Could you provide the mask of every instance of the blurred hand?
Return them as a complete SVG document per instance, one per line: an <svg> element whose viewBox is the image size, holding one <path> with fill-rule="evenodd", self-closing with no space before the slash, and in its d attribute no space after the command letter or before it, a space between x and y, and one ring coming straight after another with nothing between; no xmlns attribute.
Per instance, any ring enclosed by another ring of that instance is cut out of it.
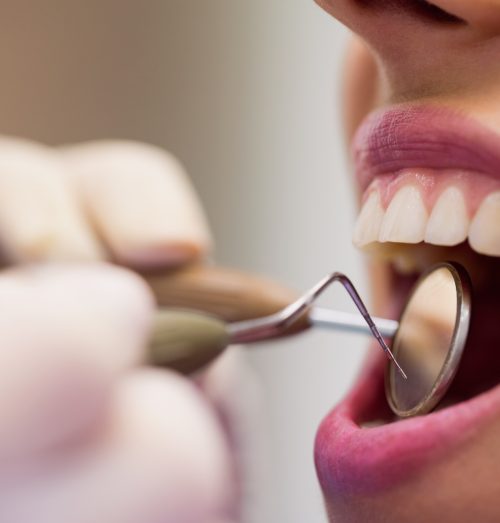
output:
<svg viewBox="0 0 500 523"><path fill-rule="evenodd" d="M24 141L2 138L0 142L0 246L3 265L15 266L0 274L0 522L13 523L230 523L238 520L240 463L235 449L244 433L240 390L243 377L238 354L228 352L195 384L171 372L142 367L154 306L149 289L132 271L105 264L108 259L138 270L186 263L207 254L211 241L201 208L181 167L170 155L155 148L128 142L102 142L57 150ZM62 263L89 260L97 263ZM39 264L21 267L26 261Z"/></svg>

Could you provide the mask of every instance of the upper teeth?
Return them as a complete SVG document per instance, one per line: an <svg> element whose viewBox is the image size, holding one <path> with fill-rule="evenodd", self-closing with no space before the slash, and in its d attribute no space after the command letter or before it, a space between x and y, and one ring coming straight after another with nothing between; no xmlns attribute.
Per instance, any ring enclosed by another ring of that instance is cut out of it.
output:
<svg viewBox="0 0 500 523"><path fill-rule="evenodd" d="M380 196L378 191L373 191L368 197L362 208L355 228L353 240L356 246L363 246L378 240L380 230L384 215L384 211L381 202Z"/></svg>
<svg viewBox="0 0 500 523"><path fill-rule="evenodd" d="M380 230L378 238L380 242L394 242L419 243L424 240L425 233L428 220L428 214L418 188L411 186L406 186L398 191L390 203L385 213Z"/></svg>
<svg viewBox="0 0 500 523"><path fill-rule="evenodd" d="M485 198L470 225L469 236L469 242L472 248L478 252L493 256L500 256L500 192L494 192Z"/></svg>
<svg viewBox="0 0 500 523"><path fill-rule="evenodd" d="M372 190L362 208L355 228L354 237L355 245L362 247L374 242L419 243L423 241L434 245L449 246L457 245L469 238L469 242L474 251L492 256L500 256L500 192L493 192L485 198L473 218L469 216L464 195L461 189L455 186L449 186L442 192L429 214L419 189L416 185L407 185L398 190L384 211L378 190Z"/></svg>
<svg viewBox="0 0 500 523"><path fill-rule="evenodd" d="M425 241L428 243L437 245L450 246L456 245L466 240L469 228L469 219L465 201L462 192L458 188L451 186L446 189L440 196L436 202L432 211L426 228Z"/></svg>

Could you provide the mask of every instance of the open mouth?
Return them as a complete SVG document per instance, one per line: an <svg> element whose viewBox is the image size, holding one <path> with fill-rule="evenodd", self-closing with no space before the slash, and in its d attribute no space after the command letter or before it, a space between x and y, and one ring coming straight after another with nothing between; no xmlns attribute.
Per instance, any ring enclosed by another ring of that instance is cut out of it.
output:
<svg viewBox="0 0 500 523"><path fill-rule="evenodd" d="M432 106L402 106L369 116L358 132L354 146L358 182L362 192L362 207L354 233L354 243L372 256L385 260L389 267L390 301L380 313L397 319L413 284L421 273L437 262L458 261L470 271L474 287L471 330L459 371L450 389L436 411L425 416L401 420L396 418L389 409L384 393L384 370L386 363L382 354L371 355L359 379L344 401L327 416L318 432L315 451L317 471L324 489L333 495L343 492L358 494L389 488L415 474L430 461L442 459L474 437L500 414L500 329L496 324L500 317L500 199L500 138L474 121L450 111Z"/></svg>

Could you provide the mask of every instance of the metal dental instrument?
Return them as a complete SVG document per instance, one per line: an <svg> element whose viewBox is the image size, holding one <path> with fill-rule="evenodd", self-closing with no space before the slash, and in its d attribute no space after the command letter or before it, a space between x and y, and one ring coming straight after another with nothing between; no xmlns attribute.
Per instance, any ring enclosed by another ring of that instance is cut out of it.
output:
<svg viewBox="0 0 500 523"><path fill-rule="evenodd" d="M391 409L398 417L409 417L430 412L438 405L448 391L457 372L464 350L469 330L471 314L471 282L468 273L460 264L447 262L434 266L420 277L408 299L400 319L400 323L391 345L395 356L408 373L407 380L401 380L400 376L390 368L386 368L385 382L386 396Z"/></svg>
<svg viewBox="0 0 500 523"><path fill-rule="evenodd" d="M265 318L245 321L233 324L228 327L231 338L234 343L246 343L260 341L278 336L310 309L318 298L332 283L337 282L341 283L352 299L362 316L368 327L362 331L371 333L405 380L406 374L396 360L376 325L370 316L363 302L351 281L344 274L336 272L326 277L322 280L302 297L280 312ZM309 315L309 320L313 326L317 325L314 315ZM325 326L325 320L320 324ZM327 323L330 328L332 323ZM337 323L341 318L337 317ZM352 327L351 322L347 325Z"/></svg>
<svg viewBox="0 0 500 523"><path fill-rule="evenodd" d="M154 362L175 367L186 372L190 371L191 361L190 356L194 353L195 357L193 363L196 368L204 360L198 346L204 346L203 352L208 361L230 344L244 344L258 342L285 336L312 326L347 329L351 331L367 333L373 335L402 378L406 380L406 375L384 340L383 334L369 314L363 302L351 281L343 274L336 272L323 279L300 298L280 311L265 317L232 323L225 325L214 318L198 317L193 313L178 311L159 311L156 321L155 335L152 342ZM314 302L333 282L340 282L353 300L366 325L360 322L358 316L322 309L313 309ZM397 323L386 320L379 320L384 333L394 333Z"/></svg>
<svg viewBox="0 0 500 523"><path fill-rule="evenodd" d="M471 282L466 270L458 264L451 262L435 265L419 279L410 295L399 321L371 318L350 280L342 274L335 273L323 279L307 293L290 304L286 302L277 312L249 320L230 322L209 314L167 309L160 309L156 316L150 347L150 363L173 368L186 373L193 372L214 359L231 343L245 344L279 338L303 331L313 326L323 328L373 335L393 364L387 366L385 377L386 397L393 412L400 417L408 417L427 413L436 407L448 390L457 371L468 335L471 304ZM361 315L319 308L314 305L317 298L335 281L340 282L354 301ZM189 287L189 299L197 295L196 289L205 289L202 300L206 308L213 307L216 300L218 310L229 314L244 298L237 293L219 300L212 299L197 277L197 286ZM264 294L267 286L255 281L244 288L248 295L256 286ZM391 350L383 338L392 338ZM276 299L275 305L283 301Z"/></svg>
<svg viewBox="0 0 500 523"><path fill-rule="evenodd" d="M393 364L386 367L385 386L387 400L394 413L401 418L427 413L436 407L448 390L458 369L469 330L471 302L471 282L466 270L458 263L448 262L434 265L417 281L398 321L370 317L361 299L349 279L341 273L335 273L326 277L300 298L293 301L274 284L226 270L209 268L209 278L198 273L184 275L174 283L164 281L161 287L191 309L201 306L217 315L183 310L161 309L157 312L150 344L149 359L151 363L176 369L186 373L193 372L214 359L231 343L250 343L283 337L316 327L373 335ZM361 315L315 307L315 300L336 280L342 284L353 300ZM273 309L278 312L243 321L227 321L228 316L239 308L246 309L244 315L258 315L259 311ZM260 302L266 293L273 295L264 306ZM219 289L229 281L231 285L223 292ZM392 338L390 350L383 338ZM216 281L216 291L210 286ZM247 301L254 303L249 309Z"/></svg>

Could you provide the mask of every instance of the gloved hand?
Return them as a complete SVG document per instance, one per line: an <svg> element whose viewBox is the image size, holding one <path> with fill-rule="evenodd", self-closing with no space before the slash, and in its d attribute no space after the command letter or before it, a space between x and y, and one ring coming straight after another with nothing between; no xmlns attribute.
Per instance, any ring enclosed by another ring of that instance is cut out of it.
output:
<svg viewBox="0 0 500 523"><path fill-rule="evenodd" d="M5 269L0 276L0 523L227 523L239 521L241 461L235 447L245 446L245 411L250 405L243 394L246 371L241 367L240 354L228 352L195 383L168 371L148 368L143 364L154 306L151 291L132 270L177 265L205 256L211 242L203 213L185 174L175 159L159 149L131 142L103 142L57 149L4 137L0 141L0 252ZM107 260L117 261L129 269L107 264Z"/></svg>

